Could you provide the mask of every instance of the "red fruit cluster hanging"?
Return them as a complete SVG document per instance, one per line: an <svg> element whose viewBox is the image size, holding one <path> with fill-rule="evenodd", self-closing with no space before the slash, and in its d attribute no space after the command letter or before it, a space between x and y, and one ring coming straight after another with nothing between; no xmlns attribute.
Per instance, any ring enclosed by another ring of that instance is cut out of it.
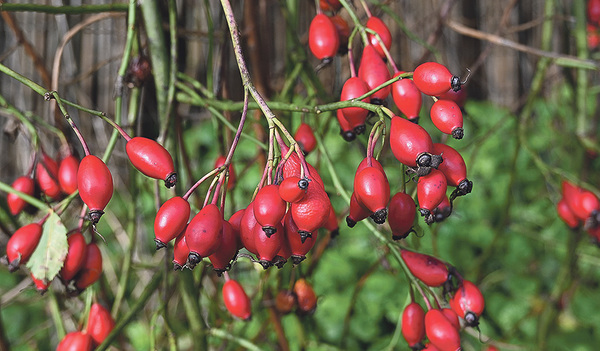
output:
<svg viewBox="0 0 600 351"><path fill-rule="evenodd" d="M556 206L558 215L570 228L575 229L582 227L590 236L596 245L600 245L600 201L596 195L592 192L576 185L567 180L563 180L561 197Z"/></svg>

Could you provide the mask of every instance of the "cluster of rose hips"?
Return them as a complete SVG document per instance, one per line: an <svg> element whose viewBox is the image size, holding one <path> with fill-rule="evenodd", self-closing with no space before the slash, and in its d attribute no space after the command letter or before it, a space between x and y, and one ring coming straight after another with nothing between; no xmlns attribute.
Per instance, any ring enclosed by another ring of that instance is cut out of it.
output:
<svg viewBox="0 0 600 351"><path fill-rule="evenodd" d="M93 303L90 309L86 328L83 330L71 332L65 335L58 345L56 351L90 351L102 343L115 326L115 322L110 313L104 306L98 303Z"/></svg>
<svg viewBox="0 0 600 351"><path fill-rule="evenodd" d="M460 276L454 267L432 256L402 249L401 256L408 269L414 277L429 288L443 287L444 297L448 299L449 308L444 308L434 294L435 308L425 296L422 296L428 308L427 312L413 299L405 308L402 315L402 325L401 330L405 339L411 348L415 350L428 350L453 351L460 350L460 335L461 325L465 327L477 327L479 323L479 317L483 311L485 303L482 293L476 285ZM429 343L424 342L426 336Z"/></svg>
<svg viewBox="0 0 600 351"><path fill-rule="evenodd" d="M600 242L600 201L594 193L578 186L566 180L562 181L562 196L557 205L557 212L559 216L570 228L575 229L582 227L590 236L598 246Z"/></svg>

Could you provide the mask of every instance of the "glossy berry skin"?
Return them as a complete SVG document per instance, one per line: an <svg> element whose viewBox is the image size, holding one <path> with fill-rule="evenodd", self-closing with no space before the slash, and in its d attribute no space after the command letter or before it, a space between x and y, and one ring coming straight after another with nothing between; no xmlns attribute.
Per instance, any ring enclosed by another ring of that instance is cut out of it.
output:
<svg viewBox="0 0 600 351"><path fill-rule="evenodd" d="M257 254L254 237L254 227L258 225L257 221L254 214L254 202L251 202L245 210L240 222L240 240L243 246L249 251L254 254Z"/></svg>
<svg viewBox="0 0 600 351"><path fill-rule="evenodd" d="M473 182L467 179L467 169L463 158L458 151L448 145L440 143L433 143L433 153L442 155L443 161L437 168L442 172L446 178L448 186L458 187L453 192L451 196L451 200L458 196L466 195L472 191Z"/></svg>
<svg viewBox="0 0 600 351"><path fill-rule="evenodd" d="M294 307L296 303L296 298L293 292L288 290L280 290L275 298L275 307L279 313L283 314L287 314L291 312Z"/></svg>
<svg viewBox="0 0 600 351"><path fill-rule="evenodd" d="M127 142L126 147L126 151L129 158L134 167L147 176L156 179L161 179L165 181L165 187L170 188L176 184L177 180L177 175L174 167L173 160L169 152L161 145L157 142L151 139L142 137L134 137Z"/></svg>
<svg viewBox="0 0 600 351"><path fill-rule="evenodd" d="M411 348L416 348L425 337L425 325L424 321L425 317L425 313L422 307L414 301L405 307L402 316L402 322L401 331L403 336Z"/></svg>
<svg viewBox="0 0 600 351"><path fill-rule="evenodd" d="M339 39L336 27L327 15L320 13L315 16L312 21L309 28L309 47L314 56L318 59L325 62L330 62L337 52L339 47Z"/></svg>
<svg viewBox="0 0 600 351"><path fill-rule="evenodd" d="M286 212L286 202L279 196L279 185L271 184L262 187L258 192L254 200L254 204L253 209L255 218L267 235L269 236L277 232L277 226L282 220Z"/></svg>
<svg viewBox="0 0 600 351"><path fill-rule="evenodd" d="M337 216L333 207L334 206L331 206L329 215L327 221L323 226L325 229L331 232L331 236L334 237L338 234L339 234L339 225Z"/></svg>
<svg viewBox="0 0 600 351"><path fill-rule="evenodd" d="M459 318L455 311L453 309L449 308L442 308L441 310L444 315L451 323L455 328L458 331L460 331L460 323Z"/></svg>
<svg viewBox="0 0 600 351"><path fill-rule="evenodd" d="M53 200L56 200L59 196L61 192L60 186L58 182L58 174L59 166L57 162L52 158L43 152L42 151L42 156L37 165L36 166L36 179L41 190L44 194Z"/></svg>
<svg viewBox="0 0 600 351"><path fill-rule="evenodd" d="M38 244L42 235L43 229L41 225L37 223L32 223L24 226L15 231L6 244L6 252L9 264L8 265L9 271L12 272L16 271L21 264L25 264L31 256Z"/></svg>
<svg viewBox="0 0 600 351"><path fill-rule="evenodd" d="M428 286L433 287L438 287L444 285L450 278L450 274L447 266L443 262L432 256L411 251L402 249L401 252L401 256L412 274L418 279Z"/></svg>
<svg viewBox="0 0 600 351"><path fill-rule="evenodd" d="M77 190L77 173L79 166L79 161L74 155L70 155L65 158L61 160L59 167L58 174L58 179L60 187L63 193L67 194L71 194Z"/></svg>
<svg viewBox="0 0 600 351"><path fill-rule="evenodd" d="M373 212L368 209L357 199L357 195L354 193L352 193L350 203L349 213L346 218L346 222L349 228L353 228L357 223L370 216Z"/></svg>
<svg viewBox="0 0 600 351"><path fill-rule="evenodd" d="M433 105L430 111L431 119L435 126L443 133L451 135L456 139L462 139L464 135L463 124L463 116L460 108L454 101L448 100L437 100Z"/></svg>
<svg viewBox="0 0 600 351"><path fill-rule="evenodd" d="M311 235L314 231L323 226L323 224L327 221L331 206L330 201L325 191L321 185L315 182L309 182L309 184L305 198L298 202L291 204L290 210L294 221L299 228L299 232L304 240Z"/></svg>
<svg viewBox="0 0 600 351"><path fill-rule="evenodd" d="M462 283L449 302L452 309L457 315L465 320L467 326L474 327L479 324L478 318L484 310L485 303L483 295L477 286L468 280L463 280Z"/></svg>
<svg viewBox="0 0 600 351"><path fill-rule="evenodd" d="M432 212L443 200L446 195L447 186L447 182L446 178L442 172L434 168L428 175L419 177L417 185L417 196L420 208L419 209L422 216L424 216L427 224L431 224L434 220Z"/></svg>
<svg viewBox="0 0 600 351"><path fill-rule="evenodd" d="M100 304L94 302L90 309L88 323L86 330L93 340L95 345L101 344L108 335L113 329L115 325L115 322L110 313L110 311Z"/></svg>
<svg viewBox="0 0 600 351"><path fill-rule="evenodd" d="M413 80L419 90L427 95L436 96L446 93L448 90L452 89L456 91L460 90L461 86L460 80L457 76L453 76L445 66L435 62L427 62L418 66L414 71L413 76Z"/></svg>
<svg viewBox="0 0 600 351"><path fill-rule="evenodd" d="M367 45L363 50L363 54L359 65L358 75L366 84L371 91L379 86L392 78L386 64L373 46L374 45ZM389 85L370 95L370 103L382 105L383 102L389 95L391 91L391 86Z"/></svg>
<svg viewBox="0 0 600 351"><path fill-rule="evenodd" d="M11 185L14 189L22 192L32 196L34 196L35 186L33 179L27 176L21 176L16 179ZM15 194L9 193L7 196L7 202L10 213L14 216L18 215L27 205L27 202Z"/></svg>
<svg viewBox="0 0 600 351"><path fill-rule="evenodd" d="M597 214L600 209L600 201L595 194L587 190L582 190L578 197L579 204L578 206L580 211L574 213L576 217L581 220L585 220L591 216Z"/></svg>
<svg viewBox="0 0 600 351"><path fill-rule="evenodd" d="M238 251L238 240L231 224L227 221L223 220L222 233L222 239L218 249L208 257L211 262L216 273L220 276L224 271L228 270L232 259L234 259Z"/></svg>
<svg viewBox="0 0 600 351"><path fill-rule="evenodd" d="M174 239L185 229L189 219L191 211L189 202L181 197L177 196L168 200L161 206L156 215L154 223L154 229L156 248L157 250L166 247L167 243Z"/></svg>
<svg viewBox="0 0 600 351"><path fill-rule="evenodd" d="M56 351L89 351L93 350L93 341L90 335L81 331L77 331L66 334L65 336L58 345Z"/></svg>
<svg viewBox="0 0 600 351"><path fill-rule="evenodd" d="M183 270L184 265L185 266L190 252L186 242L185 235L185 230L175 239L174 249L173 268L176 272L176 270Z"/></svg>
<svg viewBox="0 0 600 351"><path fill-rule="evenodd" d="M285 162L283 166L283 179L294 176L297 177L301 177L301 163L298 155L294 152ZM305 177L311 185L313 181L319 184L324 189L324 183L320 176L318 171L309 163L307 163L308 169L306 172ZM286 155L289 151L289 147L283 143L280 147L282 155Z"/></svg>
<svg viewBox="0 0 600 351"><path fill-rule="evenodd" d="M294 139L298 142L302 151L306 155L308 154L316 148L317 142L314 133L312 129L309 125L305 123L301 123L294 135Z"/></svg>
<svg viewBox="0 0 600 351"><path fill-rule="evenodd" d="M306 254L314 247L317 238L318 232L316 231L311 235L313 236L307 237L303 242L297 226L294 222L292 217L291 212L288 212L284 219L284 228L285 240L289 246L291 256L294 264L298 264L306 258Z"/></svg>
<svg viewBox="0 0 600 351"><path fill-rule="evenodd" d="M369 211L373 213L373 218L376 224L383 224L387 217L387 207L390 197L390 188L388 180L384 172L375 167L366 167L354 178L354 192L357 198Z"/></svg>
<svg viewBox="0 0 600 351"><path fill-rule="evenodd" d="M567 203L565 199L561 199L557 204L557 212L559 216L563 222L573 229L577 228L579 225L579 220L574 214L571 210Z"/></svg>
<svg viewBox="0 0 600 351"><path fill-rule="evenodd" d="M75 285L80 291L86 288L97 281L100 277L102 273L102 256L97 244L93 243L89 243L86 247L85 258L81 268L75 278Z"/></svg>
<svg viewBox="0 0 600 351"><path fill-rule="evenodd" d="M284 179L279 185L278 191L281 198L285 201L290 203L294 203L299 201L303 199L306 194L306 190L308 187L308 181L300 182L303 180L298 177L293 176Z"/></svg>
<svg viewBox="0 0 600 351"><path fill-rule="evenodd" d="M467 93L466 89L462 89L458 91L455 91L451 89L447 91L447 92L437 96L438 99L445 100L450 100L455 102L459 107L463 108L465 103L467 99Z"/></svg>
<svg viewBox="0 0 600 351"><path fill-rule="evenodd" d="M422 93L416 86L413 80L404 78L406 79L401 79L392 84L392 89L391 91L394 102L400 111L412 122L418 122L420 112L422 105ZM405 72L398 72L393 76L396 77Z"/></svg>
<svg viewBox="0 0 600 351"><path fill-rule="evenodd" d="M437 309L432 309L427 312L425 316L425 328L427 337L433 345L441 351L456 351L461 349L460 342L460 337L459 333L454 326L445 316L441 310Z"/></svg>
<svg viewBox="0 0 600 351"><path fill-rule="evenodd" d="M420 126L398 116L394 116L391 120L390 137L390 146L396 159L407 166L412 167L418 167L418 175L426 175L431 168L437 168L441 161L441 157L432 154L433 150L433 142L428 132Z"/></svg>
<svg viewBox="0 0 600 351"><path fill-rule="evenodd" d="M388 214L388 222L392 231L392 239L397 240L404 239L413 231L412 227L416 216L416 204L411 196L403 192L398 192L390 199Z"/></svg>
<svg viewBox="0 0 600 351"><path fill-rule="evenodd" d="M448 196L444 196L443 200L442 201L435 209L433 213L435 222L441 222L451 215L452 211L452 205Z"/></svg>
<svg viewBox="0 0 600 351"><path fill-rule="evenodd" d="M188 258L188 264L192 267L199 263L203 257L207 257L216 252L221 242L222 236L222 226L223 218L218 207L213 204L208 204L195 215L188 225L185 231L186 242L190 252Z"/></svg>
<svg viewBox="0 0 600 351"><path fill-rule="evenodd" d="M354 128L347 120L344 116L341 109L336 110L336 117L340 126L340 134L346 142L350 142L354 140L356 137L356 133L354 132ZM363 126L363 132L364 130L364 123Z"/></svg>
<svg viewBox="0 0 600 351"><path fill-rule="evenodd" d="M68 236L67 240L68 244L68 250L67 255L64 261L63 267L61 268L60 275L64 282L68 282L74 278L81 268L85 259L86 248L87 246L84 236L81 232L74 232Z"/></svg>
<svg viewBox="0 0 600 351"><path fill-rule="evenodd" d="M365 82L359 77L351 77L343 84L340 101L346 101L354 99L366 94L369 90L369 88ZM340 109L340 110L344 118L353 129L358 128L364 128L365 121L369 111L360 107L348 107ZM370 98L363 98L362 102L369 102Z"/></svg>
<svg viewBox="0 0 600 351"><path fill-rule="evenodd" d="M562 185L562 194L563 198L573 213L578 217L577 213L582 211L582 208L580 206L580 195L583 191L583 189L572 183L566 180L563 180Z"/></svg>
<svg viewBox="0 0 600 351"><path fill-rule="evenodd" d="M295 282L293 290L296 296L297 301L298 305L298 313L303 314L311 314L315 311L317 304L317 297L312 287L305 279L301 278Z"/></svg>
<svg viewBox="0 0 600 351"><path fill-rule="evenodd" d="M376 32L379 36L384 45L388 51L391 47L392 41L392 36L387 25L379 18L374 16L370 16L366 24L366 27ZM375 35L369 33L367 34L369 42L380 56L380 57L385 58L385 53L381 46L379 41Z"/></svg>
<svg viewBox="0 0 600 351"><path fill-rule="evenodd" d="M87 205L90 210L90 220L96 224L104 212L104 209L112 197L113 191L113 179L110 171L104 162L99 158L93 155L87 155L81 161L77 175L78 179L78 186L79 194L83 202Z"/></svg>
<svg viewBox="0 0 600 351"><path fill-rule="evenodd" d="M233 164L234 163L230 163L228 167L228 176L229 176L227 185L227 189L230 190L234 187L237 180L237 178ZM213 168L217 168L225 164L226 158L225 156L220 155L216 160Z"/></svg>
<svg viewBox="0 0 600 351"><path fill-rule="evenodd" d="M227 309L232 315L237 317L243 320L250 320L251 316L251 302L241 285L237 281L233 280L227 280L223 286L222 290L222 294L225 305Z"/></svg>
<svg viewBox="0 0 600 351"><path fill-rule="evenodd" d="M47 291L50 284L50 282L49 282L44 279L36 279L32 273L30 273L30 276L36 288L36 290L41 294L39 295L44 295Z"/></svg>

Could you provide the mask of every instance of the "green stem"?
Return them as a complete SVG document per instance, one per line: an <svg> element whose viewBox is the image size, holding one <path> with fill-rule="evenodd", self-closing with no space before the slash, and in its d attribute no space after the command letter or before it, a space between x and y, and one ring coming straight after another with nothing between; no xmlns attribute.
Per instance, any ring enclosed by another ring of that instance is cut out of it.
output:
<svg viewBox="0 0 600 351"><path fill-rule="evenodd" d="M191 329L192 335L196 335L195 342L195 349L200 350L207 350L206 344L208 342L204 336L204 326L201 315L200 307L196 298L193 297L197 295L197 290L194 286L192 271L181 272L179 283L182 299Z"/></svg>
<svg viewBox="0 0 600 351"><path fill-rule="evenodd" d="M24 193L16 190L11 186L10 185L0 181L0 191L3 191L7 193L11 193L16 195L27 202L28 203L36 207L41 210L48 210L49 208L45 203L38 199L34 197Z"/></svg>
<svg viewBox="0 0 600 351"><path fill-rule="evenodd" d="M60 308L58 304L58 301L54 292L50 289L48 290L49 300L49 305L50 313L54 323L57 332L57 336L60 340L66 335L66 331L60 311Z"/></svg>
<svg viewBox="0 0 600 351"><path fill-rule="evenodd" d="M28 87L43 97L47 93L47 89L44 88L40 85L36 83L22 75L14 71L0 63L0 72L4 73L20 82Z"/></svg>
<svg viewBox="0 0 600 351"><path fill-rule="evenodd" d="M221 329L212 328L208 330L208 334L215 337L232 341L236 343L242 347L248 350L255 351L261 351L262 349L250 341L237 336L233 335L226 331Z"/></svg>
<svg viewBox="0 0 600 351"><path fill-rule="evenodd" d="M117 320L120 307L127 288L129 279L131 275L131 264L136 245L135 236L137 232L136 225L137 221L135 219L137 206L129 206L129 217L127 229L129 244L122 265L122 269L118 287L112 307L111 314L115 320ZM136 172L134 176L138 176Z"/></svg>

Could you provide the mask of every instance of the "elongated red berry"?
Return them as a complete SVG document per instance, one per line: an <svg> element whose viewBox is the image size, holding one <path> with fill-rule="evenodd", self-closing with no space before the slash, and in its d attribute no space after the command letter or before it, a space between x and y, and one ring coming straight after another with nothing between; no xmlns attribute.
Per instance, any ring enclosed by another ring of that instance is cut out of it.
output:
<svg viewBox="0 0 600 351"><path fill-rule="evenodd" d="M161 248L166 247L167 243L174 239L185 229L189 219L191 210L189 202L178 196L168 200L161 206L156 215L154 225L155 240L157 250Z"/></svg>
<svg viewBox="0 0 600 351"><path fill-rule="evenodd" d="M459 333L451 322L446 317L440 309L430 309L425 316L425 328L427 337L432 344L441 351L456 351L461 350Z"/></svg>
<svg viewBox="0 0 600 351"><path fill-rule="evenodd" d="M65 336L58 345L56 351L89 351L93 350L93 341L90 335L82 331L76 331L66 334Z"/></svg>
<svg viewBox="0 0 600 351"><path fill-rule="evenodd" d="M330 208L330 212L328 218L326 222L323 226L325 229L331 232L331 236L334 237L338 235L339 233L339 222L336 214L332 204Z"/></svg>
<svg viewBox="0 0 600 351"><path fill-rule="evenodd" d="M87 205L90 210L89 216L92 223L97 223L104 212L104 209L112 197L113 191L113 179L110 171L104 162L99 158L93 155L87 155L81 161L77 175L78 179L78 186L79 194L83 202Z"/></svg>
<svg viewBox="0 0 600 351"><path fill-rule="evenodd" d="M451 215L452 211L452 205L448 196L444 196L443 200L442 201L435 209L433 213L435 222L441 222Z"/></svg>
<svg viewBox="0 0 600 351"><path fill-rule="evenodd" d="M425 336L425 313L422 307L417 302L412 302L404 308L402 316L402 322L401 331L403 336L411 348L417 349L422 342Z"/></svg>
<svg viewBox="0 0 600 351"><path fill-rule="evenodd" d="M285 162L283 166L283 179L294 176L297 177L301 177L301 163L298 155L294 152ZM313 180L322 187L324 187L323 181L318 172L311 164L307 162L308 170L305 170L305 174L304 176L310 184ZM283 156L289 152L289 148L286 144L281 144L280 147Z"/></svg>
<svg viewBox="0 0 600 351"><path fill-rule="evenodd" d="M233 163L230 163L228 167L229 179L228 177L227 189L230 190L234 187L237 180L235 169L233 165ZM226 158L225 156L220 155L216 160L214 166L216 168L221 166L225 164Z"/></svg>
<svg viewBox="0 0 600 351"><path fill-rule="evenodd" d="M37 223L31 223L22 227L15 231L8 241L6 247L6 252L8 260L8 267L10 272L14 272L22 264L26 263L31 256L40 241L43 229L41 225Z"/></svg>
<svg viewBox="0 0 600 351"><path fill-rule="evenodd" d="M410 167L417 167L417 174L422 175L427 175L432 168L437 168L442 161L442 157L433 154L433 142L428 132L420 126L398 116L394 116L391 120L390 139L390 146L395 157L402 163Z"/></svg>
<svg viewBox="0 0 600 351"><path fill-rule="evenodd" d="M91 306L86 330L93 340L95 345L101 344L108 335L113 329L115 325L115 322L110 313L111 312L99 303L95 303Z"/></svg>
<svg viewBox="0 0 600 351"><path fill-rule="evenodd" d="M438 168L444 175L447 181L447 185L457 187L453 192L451 196L451 200L458 196L466 195L472 191L473 182L467 179L467 168L464 160L460 153L450 146L440 143L433 143L433 153L442 155L443 161Z"/></svg>
<svg viewBox="0 0 600 351"><path fill-rule="evenodd" d="M452 309L457 315L465 320L467 326L476 327L479 323L478 319L485 307L485 303L483 295L477 286L468 280L463 280L454 295L450 300L450 305Z"/></svg>
<svg viewBox="0 0 600 351"><path fill-rule="evenodd" d="M169 188L175 185L177 181L177 175L174 167L173 160L169 152L161 145L157 142L151 139L142 137L134 137L127 142L126 147L126 151L129 158L134 167L147 176L156 179L161 179L165 181L165 186Z"/></svg>
<svg viewBox="0 0 600 351"><path fill-rule="evenodd" d="M432 256L411 251L402 249L400 255L413 275L428 286L433 287L437 287L441 286L450 280L450 274L447 266L440 260Z"/></svg>
<svg viewBox="0 0 600 351"><path fill-rule="evenodd" d="M446 134L452 135L453 138L458 139L462 139L464 135L463 124L463 116L460 108L454 101L448 100L437 100L433 105L430 112L431 119L435 126L442 132Z"/></svg>
<svg viewBox="0 0 600 351"><path fill-rule="evenodd" d="M359 134L363 132L366 118L368 115L369 111L360 107L346 107L339 110L352 129L354 133ZM360 77L350 77L343 85L340 98L341 101L347 101L352 100L366 94L369 90L369 88L365 82ZM371 98L366 98L360 101L369 102Z"/></svg>
<svg viewBox="0 0 600 351"><path fill-rule="evenodd" d="M298 227L303 240L312 235L313 232L322 226L327 220L331 206L330 201L325 191L321 185L315 182L309 182L306 196L298 202L291 204L290 210L294 221Z"/></svg>
<svg viewBox="0 0 600 351"><path fill-rule="evenodd" d="M436 62L427 62L418 66L414 71L413 76L413 80L419 90L427 95L433 96L437 96L447 92L448 90L452 89L456 91L460 90L461 86L460 78L452 75L446 67Z"/></svg>
<svg viewBox="0 0 600 351"><path fill-rule="evenodd" d="M395 240L399 240L407 237L413 229L412 229L415 217L416 217L416 205L412 197L404 192L398 192L390 200L389 205L388 222L392 231L392 238Z"/></svg>
<svg viewBox="0 0 600 351"><path fill-rule="evenodd" d="M58 179L60 187L63 193L67 194L71 194L77 190L77 173L79 166L79 159L72 155L70 155L61 160L59 167L58 174Z"/></svg>
<svg viewBox="0 0 600 351"><path fill-rule="evenodd" d="M255 226L253 232L255 245L259 262L265 270L274 264L274 259L279 252L282 246L282 241L285 234L283 231L283 226L279 222L276 232L270 235L267 234L260 225Z"/></svg>
<svg viewBox="0 0 600 351"><path fill-rule="evenodd" d="M27 176L21 176L14 181L11 186L16 190L20 191L29 195L33 197L35 186L33 179ZM7 202L9 209L10 213L15 216L21 212L27 205L27 202L19 197L18 195L11 193L7 194Z"/></svg>
<svg viewBox="0 0 600 351"><path fill-rule="evenodd" d="M312 129L309 125L305 123L301 123L294 135L294 138L298 143L305 156L315 149L317 142L316 138Z"/></svg>
<svg viewBox="0 0 600 351"><path fill-rule="evenodd" d="M284 227L285 239L289 245L290 251L291 256L294 264L298 264L306 258L306 254L311 250L316 242L318 232L316 231L309 237L302 241L302 237L298 231L298 227L293 220L291 213L292 212L288 212L284 219Z"/></svg>
<svg viewBox="0 0 600 351"><path fill-rule="evenodd" d="M346 142L350 142L354 140L356 138L356 134L354 131L354 126L351 125L344 116L341 109L336 110L336 117L340 126L340 134Z"/></svg>
<svg viewBox="0 0 600 351"><path fill-rule="evenodd" d="M186 242L190 252L188 258L188 264L192 267L199 263L203 257L207 257L216 252L221 242L222 236L222 227L223 217L218 207L213 204L208 204L195 215L188 225L185 231Z"/></svg>
<svg viewBox="0 0 600 351"><path fill-rule="evenodd" d="M557 204L557 212L559 216L569 227L574 229L578 227L579 225L579 221L578 219L571 210L567 203L565 199L561 199Z"/></svg>
<svg viewBox="0 0 600 351"><path fill-rule="evenodd" d="M401 79L392 84L392 97L399 110L407 117L409 121L416 123L419 119L419 115L422 105L422 93L416 86L413 80L404 78L406 79ZM402 71L395 74L394 77L404 73Z"/></svg>
<svg viewBox="0 0 600 351"><path fill-rule="evenodd" d="M575 213L576 217L582 220L587 220L590 216L597 215L600 210L600 201L595 194L588 190L582 190L578 197L580 211Z"/></svg>
<svg viewBox="0 0 600 351"><path fill-rule="evenodd" d="M427 175L419 177L417 185L417 196L419 204L419 210L421 215L425 217L425 222L429 224L433 223L434 219L432 212L442 201L446 195L447 186L447 182L446 178L442 172L436 169L432 169L430 173Z"/></svg>
<svg viewBox="0 0 600 351"><path fill-rule="evenodd" d="M354 178L354 192L357 198L367 209L373 213L372 217L376 223L380 224L384 223L387 217L387 207L390 197L390 189L388 180L384 172L375 167L366 167Z"/></svg>
<svg viewBox="0 0 600 351"><path fill-rule="evenodd" d="M336 27L327 15L321 13L316 15L311 22L309 29L309 47L314 56L318 59L324 62L330 62L337 52L339 47L339 39Z"/></svg>
<svg viewBox="0 0 600 351"><path fill-rule="evenodd" d="M234 235L236 239L238 245L238 249L239 249L243 248L243 244L241 241L241 222L246 209L240 209L233 214L228 221L231 224Z"/></svg>
<svg viewBox="0 0 600 351"><path fill-rule="evenodd" d="M460 331L460 323L459 318L457 314L453 309L449 308L442 308L441 310L444 315L451 323L455 328L458 331Z"/></svg>
<svg viewBox="0 0 600 351"><path fill-rule="evenodd" d="M183 270L184 265L185 266L190 252L186 242L185 235L185 230L175 239L174 249L173 268L175 270Z"/></svg>
<svg viewBox="0 0 600 351"><path fill-rule="evenodd" d="M600 25L600 1L598 0L588 0L587 3L587 18L590 23L596 26ZM331 1L333 0L328 0Z"/></svg>
<svg viewBox="0 0 600 351"><path fill-rule="evenodd" d="M306 190L308 187L308 180L304 179L294 176L284 179L279 185L278 192L279 190L279 196L285 201L291 203L297 202L304 198L306 194Z"/></svg>
<svg viewBox="0 0 600 351"><path fill-rule="evenodd" d="M85 258L87 244L83 235L81 232L74 232L67 237L68 246L68 250L67 255L64 261L63 267L61 269L60 274L63 281L67 282L73 279L79 271L83 265Z"/></svg>
<svg viewBox="0 0 600 351"><path fill-rule="evenodd" d="M319 0L319 4L320 8L324 11L335 11L339 10L342 6L342 5L339 0Z"/></svg>
<svg viewBox="0 0 600 351"><path fill-rule="evenodd" d="M222 294L225 305L228 311L233 315L243 320L250 320L251 316L251 302L243 288L237 281L231 279L226 281L222 289Z"/></svg>
<svg viewBox="0 0 600 351"><path fill-rule="evenodd" d="M296 304L296 298L293 292L289 290L280 290L275 298L275 307L280 314L286 314L290 313Z"/></svg>
<svg viewBox="0 0 600 351"><path fill-rule="evenodd" d="M350 28L346 20L342 17L338 15L330 16L330 20L331 20L335 26L338 34L339 39L339 43L338 54L343 55L347 54L348 48L348 43L351 32Z"/></svg>
<svg viewBox="0 0 600 351"><path fill-rule="evenodd" d="M42 156L37 165L36 166L36 179L40 188L45 195L54 200L58 198L61 192L60 186L58 182L58 174L59 166L57 162L52 158L46 154L42 151Z"/></svg>
<svg viewBox="0 0 600 351"><path fill-rule="evenodd" d="M258 192L254 200L254 205L253 207L254 215L257 221L268 236L269 236L277 232L277 225L281 222L286 212L286 203L279 194L279 185L271 184L262 187Z"/></svg>
<svg viewBox="0 0 600 351"><path fill-rule="evenodd" d="M367 28L372 30L378 34L383 44L387 48L388 52L391 47L392 41L392 36L390 31L386 24L379 18L374 16L370 16L366 24ZM385 57L385 53L381 46L379 41L375 35L368 33L368 39L370 43L381 57L383 58Z"/></svg>
<svg viewBox="0 0 600 351"><path fill-rule="evenodd" d="M358 75L366 84L371 91L392 78L386 64L373 46L374 45L368 45L364 48L359 68ZM370 102L372 103L381 105L390 93L391 91L391 86L389 85L372 94L370 97Z"/></svg>
<svg viewBox="0 0 600 351"><path fill-rule="evenodd" d="M225 271L229 269L230 263L235 257L238 251L238 239L231 224L227 221L223 220L222 231L222 240L217 250L212 254L208 256L209 260L210 260L217 275L221 275Z"/></svg>
<svg viewBox="0 0 600 351"><path fill-rule="evenodd" d="M240 236L240 240L243 246L249 251L254 254L257 254L254 237L254 227L259 225L255 217L253 208L254 206L254 202L250 202L250 203L245 210L241 219L239 228Z"/></svg>
<svg viewBox="0 0 600 351"><path fill-rule="evenodd" d="M301 278L295 282L293 290L296 296L298 305L298 313L303 314L310 314L314 312L317 306L317 297L311 284L306 281L305 279Z"/></svg>
<svg viewBox="0 0 600 351"><path fill-rule="evenodd" d="M359 201L355 193L353 193L351 197L350 204L349 213L346 218L346 222L349 227L352 228L359 222L368 217L373 213L368 209L361 203Z"/></svg>
<svg viewBox="0 0 600 351"><path fill-rule="evenodd" d="M85 257L83 264L75 278L75 285L80 291L86 288L97 281L100 277L102 273L102 256L97 244L92 242L86 246Z"/></svg>

